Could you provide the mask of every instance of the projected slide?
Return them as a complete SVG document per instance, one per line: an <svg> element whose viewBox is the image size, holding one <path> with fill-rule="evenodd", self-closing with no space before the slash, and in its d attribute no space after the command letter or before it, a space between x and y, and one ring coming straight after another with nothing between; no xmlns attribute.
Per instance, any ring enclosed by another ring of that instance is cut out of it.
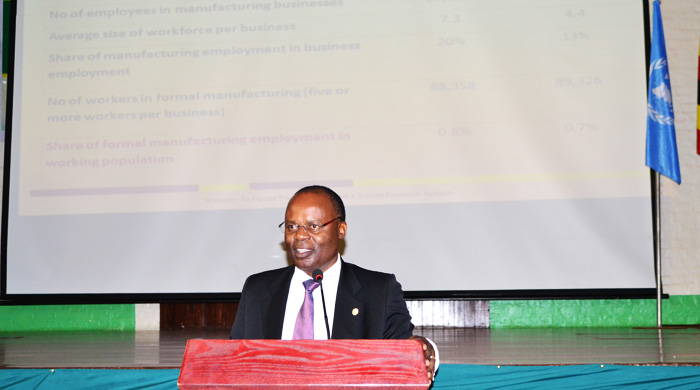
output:
<svg viewBox="0 0 700 390"><path fill-rule="evenodd" d="M25 3L23 64L20 215L256 208L277 206L280 183L330 180L348 188L352 205L406 203L638 196L647 194L647 177L638 148L618 148L612 156L604 150L628 143L642 122L640 67L644 60L637 20L626 17L625 8L593 3L539 1L537 7L515 1L315 1L195 2L150 1L134 3L75 1ZM130 200L113 203L113 194ZM633 95L637 104L626 104Z"/></svg>
<svg viewBox="0 0 700 390"><path fill-rule="evenodd" d="M644 163L646 101L643 0L280 0L214 1L18 0L14 58L7 261L7 294L135 294L239 292L248 274L288 265L279 230L288 198L303 185L322 184L334 188L346 202L349 226L342 253L345 260L369 268L394 273L407 291L441 291L654 288L649 172Z"/></svg>

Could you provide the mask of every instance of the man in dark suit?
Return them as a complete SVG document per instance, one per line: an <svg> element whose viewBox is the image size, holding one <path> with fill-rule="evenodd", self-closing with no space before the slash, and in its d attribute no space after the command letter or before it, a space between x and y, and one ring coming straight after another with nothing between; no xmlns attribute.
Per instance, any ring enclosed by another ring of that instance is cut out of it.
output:
<svg viewBox="0 0 700 390"><path fill-rule="evenodd" d="M403 339L411 337L413 328L400 285L392 275L367 270L341 260L341 269L331 338L338 339ZM292 276L294 271L293 266L253 275L247 280L230 338L239 339L281 339L286 302Z"/></svg>
<svg viewBox="0 0 700 390"><path fill-rule="evenodd" d="M326 329L322 315L310 316L314 324L311 339L402 339L413 337L422 339L430 378L435 369L435 351L432 344L420 336L412 336L413 325L403 297L403 292L394 275L368 270L343 261L339 254L339 244L346 234L345 210L342 200L334 191L322 186L311 186L300 189L290 200L285 213L285 220L280 226L284 232L286 249L294 265L253 275L246 280L231 334L231 339L287 339L298 338L295 329L306 292L302 282L311 278L314 270L320 270L324 273L323 285L330 329ZM323 308L320 304L321 299L311 300L315 313L323 313ZM309 293L316 297L319 293Z"/></svg>

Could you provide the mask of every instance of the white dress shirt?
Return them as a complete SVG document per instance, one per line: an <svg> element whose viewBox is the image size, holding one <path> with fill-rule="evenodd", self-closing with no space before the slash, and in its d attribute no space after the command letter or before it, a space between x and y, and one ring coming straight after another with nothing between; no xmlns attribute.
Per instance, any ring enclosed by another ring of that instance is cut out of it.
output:
<svg viewBox="0 0 700 390"><path fill-rule="evenodd" d="M301 270L295 267L294 273L291 281L285 311L282 333L282 340L289 340L293 339L294 328L299 311L303 303L305 295L304 281L311 279L311 277ZM341 261L338 260L327 270L323 274L323 279L322 283L326 306L330 331L332 336L335 303L337 294L341 265ZM324 340L328 339L324 317L324 312L321 294L321 287L314 289L312 294L314 301L314 339L319 340Z"/></svg>

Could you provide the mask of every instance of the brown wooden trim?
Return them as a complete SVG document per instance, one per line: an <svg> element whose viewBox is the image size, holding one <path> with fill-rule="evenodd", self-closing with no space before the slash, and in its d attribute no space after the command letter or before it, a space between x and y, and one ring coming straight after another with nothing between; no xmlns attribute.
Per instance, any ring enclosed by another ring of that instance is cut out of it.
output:
<svg viewBox="0 0 700 390"><path fill-rule="evenodd" d="M184 329L189 330L220 329L230 329L234 321L238 303L160 303L160 330Z"/></svg>

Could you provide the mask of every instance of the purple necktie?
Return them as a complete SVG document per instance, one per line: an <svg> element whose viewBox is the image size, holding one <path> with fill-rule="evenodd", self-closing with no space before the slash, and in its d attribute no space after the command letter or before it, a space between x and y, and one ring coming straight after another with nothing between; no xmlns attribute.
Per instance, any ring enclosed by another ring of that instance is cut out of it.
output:
<svg viewBox="0 0 700 390"><path fill-rule="evenodd" d="M312 293L319 285L318 283L311 279L304 282L303 283L306 292L304 300L297 317L293 335L293 339L314 339L314 303Z"/></svg>

